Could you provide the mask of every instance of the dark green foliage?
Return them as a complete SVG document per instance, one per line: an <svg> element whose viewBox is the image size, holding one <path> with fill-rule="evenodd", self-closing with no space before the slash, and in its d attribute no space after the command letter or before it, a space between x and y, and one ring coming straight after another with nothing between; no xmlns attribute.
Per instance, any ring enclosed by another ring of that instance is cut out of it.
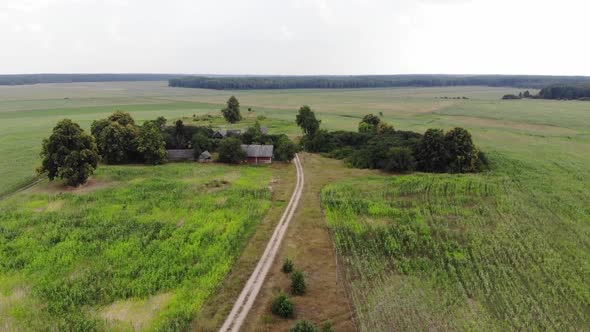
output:
<svg viewBox="0 0 590 332"><path fill-rule="evenodd" d="M282 266L282 272L287 273L291 273L293 270L294 264L292 260L288 258L285 258L284 262Z"/></svg>
<svg viewBox="0 0 590 332"><path fill-rule="evenodd" d="M174 140L176 148L179 149L185 149L188 147L187 145L189 141L185 130L185 127L182 120L177 120L175 123L173 135Z"/></svg>
<svg viewBox="0 0 590 332"><path fill-rule="evenodd" d="M550 99L564 99L568 100L573 99L581 99L590 97L590 85L587 84L583 85L553 85L545 87L539 91L539 98Z"/></svg>
<svg viewBox="0 0 590 332"><path fill-rule="evenodd" d="M127 163L133 161L137 150L136 140L139 130L135 125L130 125L124 126L116 122L110 122L107 126L103 128L96 138L99 152L104 162L108 164L118 164Z"/></svg>
<svg viewBox="0 0 590 332"><path fill-rule="evenodd" d="M136 140L137 150L141 155L145 163L155 165L164 163L167 157L164 139L158 126L155 122L145 122L140 129Z"/></svg>
<svg viewBox="0 0 590 332"><path fill-rule="evenodd" d="M531 96L530 92L531 91L527 90L523 93L523 98L530 98Z"/></svg>
<svg viewBox="0 0 590 332"><path fill-rule="evenodd" d="M379 117L372 114L367 114L362 118L361 123L366 123L371 125L375 127L380 123L381 123L381 119Z"/></svg>
<svg viewBox="0 0 590 332"><path fill-rule="evenodd" d="M22 85L48 83L63 83L86 82L97 82L148 81L161 81L173 79L178 77L178 75L162 74L20 74L16 75L0 75L0 85Z"/></svg>
<svg viewBox="0 0 590 332"><path fill-rule="evenodd" d="M290 332L318 332L320 331L313 322L306 320L298 320L289 331Z"/></svg>
<svg viewBox="0 0 590 332"><path fill-rule="evenodd" d="M348 88L412 87L461 86L483 86L529 88L540 88L554 84L573 84L590 83L590 77L570 76L544 76L522 75L374 75L370 76L290 76L238 77L183 77L169 80L169 87L185 87L223 90L250 89L294 89L327 88L331 89Z"/></svg>
<svg viewBox="0 0 590 332"><path fill-rule="evenodd" d="M462 128L455 128L445 134L445 141L447 148L449 159L447 172L458 173L473 172L477 170L478 156L478 152L472 141L471 134L466 130Z"/></svg>
<svg viewBox="0 0 590 332"><path fill-rule="evenodd" d="M212 139L211 139L203 133L202 132L198 132L193 136L192 140L192 144L194 152L195 158L197 158L205 151L209 151L210 153L213 149L213 144Z"/></svg>
<svg viewBox="0 0 590 332"><path fill-rule="evenodd" d="M232 96L228 99L226 108L222 109L222 114L226 121L230 123L234 123L238 122L242 120L242 117L240 111L240 106L238 101L236 97Z"/></svg>
<svg viewBox="0 0 590 332"><path fill-rule="evenodd" d="M118 123L123 126L131 125L135 125L135 122L131 115L127 112L124 112L119 110L117 111L116 111L106 119L110 122L114 122Z"/></svg>
<svg viewBox="0 0 590 332"><path fill-rule="evenodd" d="M107 119L99 119L101 120L96 120L92 122L91 127L91 134L96 138L98 137L104 128L110 124L110 121Z"/></svg>
<svg viewBox="0 0 590 332"><path fill-rule="evenodd" d="M46 173L50 180L57 178L62 179L66 185L75 186L85 183L97 167L99 159L97 147L94 138L83 131L79 125L68 119L64 119L57 123L53 130L52 135L47 139L43 139L43 145L41 155L42 159L42 165L38 170L39 174Z"/></svg>
<svg viewBox="0 0 590 332"><path fill-rule="evenodd" d="M296 117L296 122L299 127L301 127L305 135L312 137L317 133L320 127L321 121L316 119L315 114L309 106L305 105L300 108L298 113Z"/></svg>
<svg viewBox="0 0 590 332"><path fill-rule="evenodd" d="M245 144L264 144L265 142L264 136L261 129L260 122L256 121L254 126L247 129L241 136L242 142Z"/></svg>
<svg viewBox="0 0 590 332"><path fill-rule="evenodd" d="M324 130L319 130L312 136L306 135L302 138L301 143L306 151L313 152L328 152L336 148L332 135L328 131Z"/></svg>
<svg viewBox="0 0 590 332"><path fill-rule="evenodd" d="M426 172L444 172L447 170L447 166L449 159L449 154L445 140L444 132L440 129L428 129L418 143L415 150L415 157L417 161L417 169Z"/></svg>
<svg viewBox="0 0 590 332"><path fill-rule="evenodd" d="M307 287L304 273L301 271L294 271L291 277L292 281L291 287L293 295L304 295Z"/></svg>
<svg viewBox="0 0 590 332"><path fill-rule="evenodd" d="M521 96L520 96L512 94L507 94L502 97L503 100L513 100L520 99L523 97Z"/></svg>
<svg viewBox="0 0 590 332"><path fill-rule="evenodd" d="M281 317L286 318L292 318L294 315L294 311L295 311L293 302L289 298L287 294L281 292L273 301L271 305L271 309L272 313Z"/></svg>
<svg viewBox="0 0 590 332"><path fill-rule="evenodd" d="M237 138L227 138L221 141L218 148L219 156L219 161L226 163L233 163L235 164L243 162L246 158L246 153L241 147L241 141Z"/></svg>
<svg viewBox="0 0 590 332"><path fill-rule="evenodd" d="M294 158L297 151L297 147L295 143L294 143L285 135L280 135L280 138L274 144L274 159L278 161L290 161Z"/></svg>
<svg viewBox="0 0 590 332"><path fill-rule="evenodd" d="M321 331L324 332L334 332L333 325L331 321L326 321L322 326Z"/></svg>
<svg viewBox="0 0 590 332"><path fill-rule="evenodd" d="M412 154L412 149L405 147L391 147L387 153L382 168L387 171L398 172L410 172L414 170L416 162Z"/></svg>

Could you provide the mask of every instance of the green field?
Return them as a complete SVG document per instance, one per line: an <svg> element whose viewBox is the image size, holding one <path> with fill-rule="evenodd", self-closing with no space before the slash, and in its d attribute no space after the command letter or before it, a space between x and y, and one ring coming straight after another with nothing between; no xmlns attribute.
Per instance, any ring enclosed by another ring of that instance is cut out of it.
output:
<svg viewBox="0 0 590 332"><path fill-rule="evenodd" d="M141 329L173 330L186 329L206 300L217 291L247 242L271 206L271 191L268 186L272 175L271 168L239 167L182 163L155 167L133 166L102 166L89 184L75 190L66 189L59 185L46 183L0 202L0 330L73 331L104 329L128 330Z"/></svg>
<svg viewBox="0 0 590 332"><path fill-rule="evenodd" d="M241 101L243 114L252 108L244 127L262 114L272 133L300 134L294 122L296 110L305 103L314 108L325 129L355 130L361 117L366 113L383 114L382 118L399 129L423 132L426 128L451 128L458 125L470 130L476 144L489 155L492 168L489 172L471 175L437 175L377 176L331 184L323 190L321 199L343 269L348 291L354 306L359 329L367 331L386 330L393 325L398 330L586 330L590 323L590 223L590 103L573 101L525 100L500 101L500 97L517 89L477 87L328 90L226 91L169 88L162 82L36 85L0 88L0 194L14 189L33 178L41 142L58 120L67 116L85 127L116 109L128 110L139 122L159 116L192 121L194 115L217 112L232 93ZM199 308L200 299L183 285L196 279L191 274L175 286L176 276L154 274L161 284L154 285L151 279L134 294L105 292L70 294L79 275L83 282L92 268L117 281L119 276L104 263L119 264L104 247L70 248L65 258L54 253L40 253L43 245L51 246L53 227L65 227L66 232L82 237L99 230L76 226L81 214L98 216L119 211L126 202L133 202L133 209L147 209L135 215L134 223L158 219L161 213L140 201L169 186L196 191L172 191L181 198L180 212L208 200L198 188L223 174L225 167L172 165L161 167L100 167L97 179L116 182L119 172L130 173L130 179L116 186L81 195L40 193L18 195L1 204L0 229L3 248L16 246L13 252L3 251L1 293L12 309L0 305L0 322L5 316L37 326L46 318L55 326L76 322L105 324L91 319L117 311L117 305L144 308L157 306L158 301L170 300L170 305L148 324L158 326ZM265 188L270 177L265 169L236 168L240 181L214 194L233 197L233 187ZM117 251L120 246L134 246L150 233L125 228L119 216L111 221L139 240L130 244L117 240L118 233L105 234ZM172 230L183 214L169 213L162 221L164 230ZM235 249L216 275L220 279L240 250ZM268 196L251 199L265 204L252 220L259 220L268 201ZM165 212L172 199L153 202ZM32 310L38 319L27 319L26 310ZM122 268L122 281L132 272ZM241 204L229 212L243 213ZM46 217L62 222L43 223ZM72 287L59 288L61 280ZM132 297L134 304L119 302ZM191 272L195 266L181 262ZM444 96L470 99L439 99ZM155 264L147 256L144 264ZM241 244L247 236L234 240ZM55 276L55 284L48 281Z"/></svg>

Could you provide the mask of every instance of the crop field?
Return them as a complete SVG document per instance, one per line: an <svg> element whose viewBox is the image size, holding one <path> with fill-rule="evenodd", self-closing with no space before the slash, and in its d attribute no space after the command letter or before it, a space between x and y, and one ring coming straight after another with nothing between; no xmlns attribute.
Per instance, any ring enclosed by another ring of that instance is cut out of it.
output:
<svg viewBox="0 0 590 332"><path fill-rule="evenodd" d="M460 116L459 120L470 117L469 127L474 133L477 142L488 151L493 170L481 174L465 175L418 174L402 176L372 177L331 184L322 191L322 202L347 284L349 296L354 305L359 328L364 331L391 330L499 330L581 331L590 327L590 223L590 140L588 134L590 109L584 111L580 103L524 103L522 107L509 109L488 107L469 109L467 105L441 112ZM527 110L524 105L534 106Z"/></svg>
<svg viewBox="0 0 590 332"><path fill-rule="evenodd" d="M269 186L274 169L266 167L238 167L181 163L162 166L102 166L89 184L74 190L64 188L56 184L44 183L0 202L0 330L64 331L99 330L185 330L203 305L218 289L272 204Z"/></svg>

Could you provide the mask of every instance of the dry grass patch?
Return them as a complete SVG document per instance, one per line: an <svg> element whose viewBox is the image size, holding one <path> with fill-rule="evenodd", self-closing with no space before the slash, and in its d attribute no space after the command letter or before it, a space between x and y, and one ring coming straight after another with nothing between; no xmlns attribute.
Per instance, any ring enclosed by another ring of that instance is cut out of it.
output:
<svg viewBox="0 0 590 332"><path fill-rule="evenodd" d="M136 331L140 331L149 327L152 320L169 302L173 298L173 293L169 292L152 296L143 300L132 299L116 302L99 310L96 315L105 320L108 328L118 330L120 329L131 328Z"/></svg>

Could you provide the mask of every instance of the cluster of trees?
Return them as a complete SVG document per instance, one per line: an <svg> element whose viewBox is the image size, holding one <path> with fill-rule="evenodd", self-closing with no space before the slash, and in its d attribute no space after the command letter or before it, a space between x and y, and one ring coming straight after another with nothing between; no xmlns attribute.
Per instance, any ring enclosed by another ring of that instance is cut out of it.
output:
<svg viewBox="0 0 590 332"><path fill-rule="evenodd" d="M537 98L537 96L532 95L529 90L527 90L523 92L519 92L518 95L514 94L507 94L502 97L503 100L514 100L526 98Z"/></svg>
<svg viewBox="0 0 590 332"><path fill-rule="evenodd" d="M359 132L341 131L328 132L319 128L321 122L315 118L315 114L305 105L300 109L297 119L297 124L301 127L305 134L301 142L304 149L311 152L321 152L330 157L346 160L351 166L359 168L381 169L394 172L410 172L416 170L427 172L445 172L454 173L477 172L487 167L487 159L483 153L476 148L468 131L461 128L455 128L445 133L439 129L428 129L424 135L413 132L396 130L390 125L384 122L377 116L370 114L365 116L359 124Z"/></svg>
<svg viewBox="0 0 590 332"><path fill-rule="evenodd" d="M178 75L162 74L20 74L18 75L0 75L0 85L28 85L46 83L63 83L86 82L104 82L127 81L165 81L179 76Z"/></svg>
<svg viewBox="0 0 590 332"><path fill-rule="evenodd" d="M422 87L445 86L467 86L471 85L482 86L530 88L540 88L553 84L573 84L590 83L590 77L558 76L495 75L494 75L376 75L372 76L265 76L243 77L216 77L204 76L196 77L187 76L168 80L170 87L200 88L224 90L247 89L286 89L309 88L369 88L392 87Z"/></svg>
<svg viewBox="0 0 590 332"><path fill-rule="evenodd" d="M540 90L539 95L540 98L549 99L561 99L572 100L576 99L581 100L588 100L590 97L590 85L586 84L587 85L554 85L548 86Z"/></svg>

